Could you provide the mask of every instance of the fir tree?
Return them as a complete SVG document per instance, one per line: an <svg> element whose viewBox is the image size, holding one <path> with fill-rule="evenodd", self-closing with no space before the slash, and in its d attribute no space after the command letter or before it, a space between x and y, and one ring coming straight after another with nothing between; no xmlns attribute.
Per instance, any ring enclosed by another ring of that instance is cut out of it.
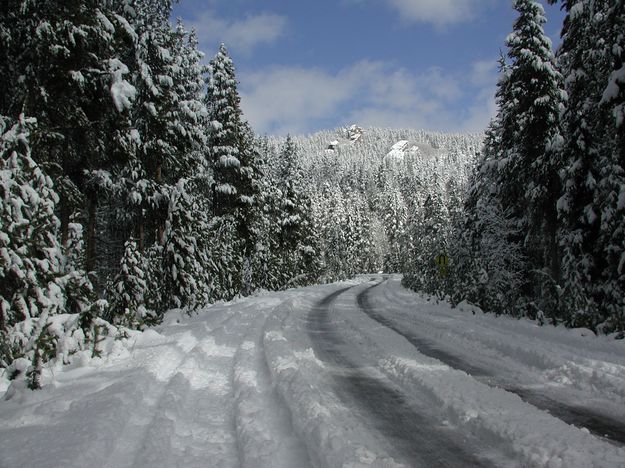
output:
<svg viewBox="0 0 625 468"><path fill-rule="evenodd" d="M215 215L220 216L234 213L243 194L239 193L242 169L242 160L241 147L243 136L243 125L234 67L232 60L229 56L226 47L222 44L218 53L210 62L210 78L207 84L207 94L206 101L209 113L208 118L214 129L209 133L208 144L208 157L214 174L213 195L213 205Z"/></svg>
<svg viewBox="0 0 625 468"><path fill-rule="evenodd" d="M191 194L187 191L186 180L182 179L177 184L172 194L166 226L164 248L164 275L163 282L164 292L162 296L166 301L165 307L185 308L192 310L207 303L210 296L210 282L206 246L201 243L204 232L209 229Z"/></svg>
<svg viewBox="0 0 625 468"><path fill-rule="evenodd" d="M132 124L135 137L129 158L119 174L121 192L118 197L130 205L125 211L132 215L131 221L135 228L141 250L153 242L162 242L170 188L179 178L190 176L200 163L199 150L205 143L204 130L206 110L201 100L204 69L199 63L201 56L197 50L197 44L194 35L187 33L179 22L174 31L169 24L170 2L147 2L141 5L135 27L137 31L136 52L133 58L133 81L137 90L137 101L142 104L132 109Z"/></svg>
<svg viewBox="0 0 625 468"><path fill-rule="evenodd" d="M537 298L544 297L547 292L543 287L546 278L552 277L551 282L557 282L559 278L559 253L556 240L557 222L556 204L560 193L559 171L562 166L558 153L562 140L559 123L564 97L561 87L562 78L555 66L550 41L542 31L545 20L543 7L534 0L516 0L514 6L519 13L512 34L507 38L508 54L511 62L506 71L506 77L500 85L499 96L500 111L499 118L501 136L496 181L498 189L497 196L504 211L508 211L518 222L519 232L525 232L525 238L520 240L535 270L544 270L543 274L527 278L526 294ZM557 314L557 298L550 298L556 305L544 303L538 306L548 308L551 315Z"/></svg>
<svg viewBox="0 0 625 468"><path fill-rule="evenodd" d="M394 186L385 196L385 213L383 221L389 244L389 249L384 260L384 271L389 272L403 272L405 263L404 248L406 245L406 229L408 218L407 208L404 200L399 191Z"/></svg>
<svg viewBox="0 0 625 468"><path fill-rule="evenodd" d="M59 196L54 192L51 180L32 159L29 144L29 137L36 123L21 116L19 121L11 125L7 118L0 119L0 178L0 222L2 229L0 236L0 328L3 343L0 361L4 367L33 348L46 325L48 317L64 310L64 292L59 282L62 271L62 254L58 236L59 221L53 212ZM8 330L20 322L37 318L29 336L20 342L15 342Z"/></svg>
<svg viewBox="0 0 625 468"><path fill-rule="evenodd" d="M444 283L447 277L447 269L442 270L435 264L435 258L440 255L447 255L447 245L449 228L448 223L448 214L441 198L441 192L434 192L426 198L422 211L420 220L412 225L410 229L415 246L415 251L412 256L412 265L410 265L410 274L406 276L405 282L415 289L443 295L445 288Z"/></svg>
<svg viewBox="0 0 625 468"><path fill-rule="evenodd" d="M22 117L18 122L10 127L7 126L7 118L2 120L1 152L2 156L2 183L0 187L2 191L2 263L2 329L19 321L56 310L57 305L55 280L60 274L62 261L60 245L56 236L59 225L54 210L58 197L54 190L50 179L32 159L28 139L35 122Z"/></svg>
<svg viewBox="0 0 625 468"><path fill-rule="evenodd" d="M559 172L563 165L559 150L562 143L560 120L564 98L561 75L556 68L550 42L542 30L545 20L543 7L534 0L516 0L513 5L519 14L513 25L513 32L507 39L509 64L503 56L500 61L500 77L497 90L498 113L487 131L482 156L473 177L465 209L466 221L460 224L467 230L456 267L467 275L467 287L473 291L472 297L483 305L503 307L512 314L527 313L533 316L545 312L554 319L561 317L557 284L560 275L559 252L556 235L558 227L556 204L561 190ZM499 244L506 245L511 256L499 277L513 279L516 287L520 277L522 286L519 296L505 303L497 298L504 297L510 284L505 280L495 280L492 272L482 264L484 259L500 254ZM481 276L484 287L478 287L475 274L471 269L482 271ZM498 227L510 237L495 236L494 227ZM528 309L523 313L523 304L528 304Z"/></svg>
<svg viewBox="0 0 625 468"><path fill-rule="evenodd" d="M278 246L282 273L284 277L284 284L292 284L293 279L310 275L309 280L315 278L318 273L315 264L317 242L314 238L310 215L310 200L303 188L303 174L299 165L297 149L290 136L288 136L279 156L279 164L277 186L279 190L278 222L280 231L280 242Z"/></svg>
<svg viewBox="0 0 625 468"><path fill-rule="evenodd" d="M86 207L86 268L91 271L96 265L96 212L101 189L100 182L108 179L102 175L120 154L119 135L125 133L126 122L117 116L133 103L134 89L126 79L128 68L119 58L133 36L124 17L116 13L108 2L48 2L38 3L11 1L5 11L20 42L11 41L8 49L12 66L6 71L12 75L3 77L16 85L1 112L14 117L23 112L36 118L38 122L37 138L33 140L33 159L45 166L53 177L60 199L58 206L63 244L67 242L69 219L76 210Z"/></svg>
<svg viewBox="0 0 625 468"><path fill-rule="evenodd" d="M237 237L236 243L243 270L240 277L243 282L239 288L246 294L258 287L255 270L259 268L255 257L259 244L262 210L258 204L262 198L262 175L260 171L261 161L251 127L243 119L233 63L223 43L218 53L210 62L206 101L208 113L208 121L212 127L208 135L208 165L213 171L212 198L214 216L231 219L223 222L228 226L232 221L236 227Z"/></svg>
<svg viewBox="0 0 625 468"><path fill-rule="evenodd" d="M109 319L112 323L130 328L138 329L154 321L154 313L146 309L145 305L148 286L146 282L145 260L139 251L136 241L132 239L126 242L124 254L120 263L120 271L114 280L109 303L110 308Z"/></svg>
<svg viewBox="0 0 625 468"><path fill-rule="evenodd" d="M622 65L622 27L622 2L577 0L564 2L567 13L562 35L563 43L558 56L559 62L566 77L566 90L569 97L564 117L565 135L563 154L567 159L563 176L564 194L557 204L563 225L560 235L560 242L563 247L563 276L564 296L569 313L568 324L594 328L601 324L605 331L623 329L622 224L622 208L619 197L622 192L624 164L622 156L622 128L619 124L619 90L618 71Z"/></svg>

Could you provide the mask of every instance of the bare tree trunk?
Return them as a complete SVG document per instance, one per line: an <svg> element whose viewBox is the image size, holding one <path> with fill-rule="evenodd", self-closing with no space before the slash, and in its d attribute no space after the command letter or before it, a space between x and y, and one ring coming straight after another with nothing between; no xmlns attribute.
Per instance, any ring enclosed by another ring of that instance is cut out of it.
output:
<svg viewBox="0 0 625 468"><path fill-rule="evenodd" d="M61 242L63 247L67 247L69 236L69 226L71 211L69 204L65 196L60 196L60 222L61 238Z"/></svg>
<svg viewBox="0 0 625 468"><path fill-rule="evenodd" d="M6 331L7 327L6 322L4 311L0 310L0 331Z"/></svg>
<svg viewBox="0 0 625 468"><path fill-rule="evenodd" d="M143 216L141 216L137 227L138 247L140 252L143 252L145 248L145 222Z"/></svg>
<svg viewBox="0 0 625 468"><path fill-rule="evenodd" d="M86 240L86 255L85 266L87 273L93 272L95 268L96 246L96 228L97 222L96 218L97 214L97 202L91 197L88 202L88 220Z"/></svg>
<svg viewBox="0 0 625 468"><path fill-rule="evenodd" d="M561 254L558 243L557 236L557 213L554 209L547 222L549 223L548 232L549 240L548 238L549 246L549 265L552 277L557 284L560 284L561 278Z"/></svg>
<svg viewBox="0 0 625 468"><path fill-rule="evenodd" d="M159 220L158 230L157 235L157 240L160 246L164 245L165 239L165 220ZM162 184L162 164L159 164L156 169L155 174L155 180L158 184Z"/></svg>

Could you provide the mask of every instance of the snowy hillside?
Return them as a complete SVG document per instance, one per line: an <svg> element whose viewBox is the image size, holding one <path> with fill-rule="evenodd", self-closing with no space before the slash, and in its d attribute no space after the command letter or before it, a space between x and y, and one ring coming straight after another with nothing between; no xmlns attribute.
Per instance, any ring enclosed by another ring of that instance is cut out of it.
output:
<svg viewBox="0 0 625 468"><path fill-rule="evenodd" d="M327 280L345 279L361 272L374 271L400 272L410 270L412 264L419 255L435 255L439 252L424 252L420 238L425 236L419 232L434 217L438 217L443 227L439 232L443 239L461 210L467 182L482 144L483 134L449 134L406 129L402 130L358 127L353 125L332 131L325 131L307 136L293 136L288 139L297 149L297 158L303 177L301 188L311 199L312 222L318 236L324 273L322 277ZM265 158L269 169L280 166L282 148L285 143L284 139L268 139Z"/></svg>
<svg viewBox="0 0 625 468"><path fill-rule="evenodd" d="M361 164L366 168L379 163L387 156L403 156L405 152L424 158L444 159L455 158L465 163L471 161L481 149L484 138L483 134L461 134L430 132L422 130L404 129L362 128L355 124L348 127L341 128L331 131L323 131L307 136L291 136L300 151L300 156L304 166L319 164L319 160L324 161L332 155L336 158L352 164ZM275 138L271 143L278 145L284 140Z"/></svg>

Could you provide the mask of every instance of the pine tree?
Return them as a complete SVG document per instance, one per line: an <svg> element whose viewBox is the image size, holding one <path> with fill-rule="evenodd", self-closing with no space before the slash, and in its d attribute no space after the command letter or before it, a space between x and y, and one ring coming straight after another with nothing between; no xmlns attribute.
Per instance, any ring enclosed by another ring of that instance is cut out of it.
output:
<svg viewBox="0 0 625 468"><path fill-rule="evenodd" d="M618 1L610 3L605 18L606 44L606 53L611 55L612 68L600 102L601 109L607 120L605 127L607 143L605 150L607 156L601 164L601 179L599 186L603 193L601 223L603 250L606 259L607 267L603 271L604 284L602 289L609 317L608 322L604 327L605 331L619 330L620 336L625 335L625 225L623 221L625 217L625 2Z"/></svg>
<svg viewBox="0 0 625 468"><path fill-rule="evenodd" d="M51 295L54 289L51 285L61 270L61 252L56 235L58 227L58 219L54 214L55 205L58 201L58 197L54 190L50 179L32 159L28 140L35 123L23 117L11 127L7 126L8 120L3 117L1 130L2 172L3 182L0 186L2 193L2 278L2 328L14 324L18 321L39 316L50 308L57 307Z"/></svg>
<svg viewBox="0 0 625 468"><path fill-rule="evenodd" d="M303 174L298 161L297 148L289 135L280 153L278 161L278 171L276 185L279 191L278 221L280 242L277 246L280 264L280 270L283 276L283 285L288 284L292 285L294 280L298 278L301 283L304 276L309 276L309 280L315 278L318 273L315 264L317 242L314 238L310 216L310 200L303 187Z"/></svg>
<svg viewBox="0 0 625 468"><path fill-rule="evenodd" d="M2 345L0 361L3 367L34 349L34 344L45 329L48 317L63 311L65 298L63 289L59 283L63 259L58 236L59 221L53 212L59 196L54 192L51 180L32 159L29 143L29 137L35 125L35 121L20 117L19 121L11 125L9 119L2 117L0 121L0 178L0 222L2 229L0 236L0 329L2 335ZM11 335L10 328L23 321L37 319L31 328L30 335L16 341Z"/></svg>
<svg viewBox="0 0 625 468"><path fill-rule="evenodd" d="M23 112L36 118L38 122L37 138L32 141L32 158L45 167L53 178L60 197L58 207L63 245L67 242L69 220L74 212L86 207L86 253L85 258L87 270L93 270L96 260L96 214L99 197L103 188L100 183L109 179L103 176L121 151L119 134L125 134L126 120L117 116L131 105L135 90L126 79L129 68L119 59L134 35L126 19L110 6L109 2L88 2L80 0L75 2L30 2L10 1L4 10L13 28L14 39L7 44L11 65L4 70L9 75L2 77L14 87L0 112L15 118Z"/></svg>
<svg viewBox="0 0 625 468"><path fill-rule="evenodd" d="M240 202L240 198L243 194L239 193L242 169L242 160L241 147L243 135L242 122L242 116L240 108L240 98L238 94L234 65L223 43L218 53L210 62L210 78L207 84L207 94L206 101L209 113L208 118L214 129L209 133L208 144L208 156L214 175L213 198L214 213L218 216L233 215Z"/></svg>
<svg viewBox="0 0 625 468"><path fill-rule="evenodd" d="M406 204L400 192L395 186L391 190L385 194L385 204L383 221L389 244L389 249L384 260L384 271L389 272L403 272L405 259L404 253L406 244L406 231L408 216Z"/></svg>
<svg viewBox="0 0 625 468"><path fill-rule="evenodd" d="M186 185L187 181L183 179L178 182L172 194L165 233L164 252L164 274L163 283L164 292L162 296L166 301L165 307L185 308L189 311L206 304L209 300L211 279L208 275L209 262L206 251L207 246L202 245L203 233L209 229L192 195L187 189Z"/></svg>
<svg viewBox="0 0 625 468"><path fill-rule="evenodd" d="M441 192L435 191L427 197L422 210L421 219L411 227L411 234L414 240L415 251L412 255L411 275L407 275L406 280L415 289L442 295L445 288L444 282L447 277L447 271L439 269L435 262L435 258L440 255L447 255L448 247L448 214L441 198Z"/></svg>
<svg viewBox="0 0 625 468"><path fill-rule="evenodd" d="M507 68L505 80L501 82L499 96L500 112L499 119L501 136L497 175L498 197L504 211L510 211L511 215L518 220L518 226L525 234L525 238L520 240L535 270L546 270L537 278L527 277L526 295L536 297L545 296L546 292L542 286L546 277L558 282L559 274L559 254L556 243L557 218L556 205L560 192L559 171L562 165L558 151L562 139L559 126L559 118L564 97L561 87L562 78L555 66L550 41L542 31L545 20L543 7L534 0L516 0L514 6L519 13L513 32L507 39L508 53L511 63ZM548 311L552 315L557 313L557 304Z"/></svg>
<svg viewBox="0 0 625 468"><path fill-rule="evenodd" d="M154 312L147 310L145 305L148 286L146 282L145 260L141 254L134 239L130 239L125 245L124 255L120 263L120 271L114 280L112 291L112 296L109 301L110 310L109 319L112 323L130 328L138 329L148 324L156 322Z"/></svg>
<svg viewBox="0 0 625 468"><path fill-rule="evenodd" d="M259 287L257 271L260 267L256 255L261 235L262 209L259 204L263 196L261 192L263 185L260 171L261 163L254 135L248 123L243 120L233 63L223 43L217 55L210 61L206 100L208 117L211 127L208 135L207 152L208 165L213 171L212 198L213 213L216 217L231 218L223 221L224 226L234 223L236 227L237 238L235 244L241 250L236 254L240 259L242 268L240 289L245 295Z"/></svg>
<svg viewBox="0 0 625 468"><path fill-rule="evenodd" d="M565 303L569 312L568 324L595 328L600 324L605 331L623 329L622 224L622 207L618 195L622 193L624 165L622 155L622 126L619 126L619 80L613 81L622 65L622 27L622 2L575 0L564 2L567 15L562 33L563 43L558 55L559 63L566 77L567 109L564 115L565 135L563 154L567 159L563 177L564 193L558 204L563 226L560 235L560 242L564 250L562 265Z"/></svg>
<svg viewBox="0 0 625 468"><path fill-rule="evenodd" d="M500 61L500 77L497 90L498 113L487 131L482 155L472 179L465 209L465 221L459 224L468 234L459 237L458 258L453 267L466 274L466 284L460 287L471 291L471 296L483 306L504 307L511 314L527 313L534 316L546 313L554 319L562 317L557 288L560 274L560 252L557 245L557 201L561 191L559 172L563 165L560 149L562 142L560 119L565 96L562 90L562 77L556 68L550 41L544 34L543 25L546 21L543 7L534 0L516 0L513 5L519 14L513 25L513 31L507 39L509 63L502 57ZM505 245L509 255L502 266L502 273L494 273L483 261L501 254L500 245ZM520 295L508 301L501 300L512 283L517 287L521 285ZM494 228L500 229L507 237L496 235ZM455 272L453 281L463 284Z"/></svg>
<svg viewBox="0 0 625 468"><path fill-rule="evenodd" d="M204 68L199 63L201 56L197 49L197 42L194 35L186 32L180 22L174 31L169 24L170 2L147 2L139 5L139 14L134 21L137 34L132 66L132 79L137 92L137 101L142 105L133 107L131 117L134 136L134 148L129 149L130 156L118 175L120 188L119 199L129 205L124 211L131 215L131 224L135 227L140 249L154 242L162 242L171 186L181 177L189 177L201 162L199 151L205 144L204 126L207 111L201 101Z"/></svg>

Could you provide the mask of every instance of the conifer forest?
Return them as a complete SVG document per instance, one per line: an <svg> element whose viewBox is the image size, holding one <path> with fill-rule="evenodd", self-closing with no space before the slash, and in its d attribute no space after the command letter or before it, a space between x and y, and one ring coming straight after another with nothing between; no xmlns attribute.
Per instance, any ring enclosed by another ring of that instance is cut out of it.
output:
<svg viewBox="0 0 625 468"><path fill-rule="evenodd" d="M208 304L256 294L339 281L370 273L402 273L404 286L455 305L467 302L489 313L530 319L541 325L583 328L621 340L625 335L625 2L621 0L561 0L565 14L561 44L555 52L544 31L545 12L537 0L515 0L516 20L502 48L496 97L497 111L485 133L455 134L413 129L362 128L355 124L310 135L257 135L242 113L236 68L225 44L201 52L195 32L171 21L172 0L3 0L0 11L0 367L13 379L24 379L30 388L39 388L42 367L53 358L68 364L79 350L100 355L102 341L160 324L167 310L178 309L197 315Z"/></svg>

